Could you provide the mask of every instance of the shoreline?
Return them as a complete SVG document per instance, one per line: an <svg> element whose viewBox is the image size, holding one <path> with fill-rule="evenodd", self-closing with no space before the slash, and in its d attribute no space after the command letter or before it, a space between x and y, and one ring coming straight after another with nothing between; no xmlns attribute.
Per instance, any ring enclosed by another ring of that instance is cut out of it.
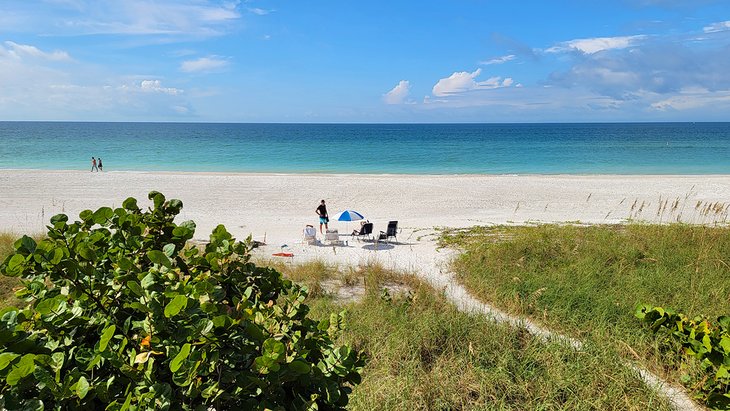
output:
<svg viewBox="0 0 730 411"><path fill-rule="evenodd" d="M286 176L291 177L295 176L320 177L349 177L353 176L372 177L433 177L437 178L456 177L492 177L496 178L503 177L563 177L567 178L574 177L599 178L603 177L612 178L680 178L717 177L730 177L730 173L694 174L641 174L629 173L625 174L607 173L503 173L499 174L481 173L370 173L344 172L340 173L320 172L262 172L240 171L186 171L164 170L112 170L100 172L100 174L174 175L198 175L221 176ZM48 173L71 174L95 174L87 170L71 169L0 168L0 174L7 173Z"/></svg>

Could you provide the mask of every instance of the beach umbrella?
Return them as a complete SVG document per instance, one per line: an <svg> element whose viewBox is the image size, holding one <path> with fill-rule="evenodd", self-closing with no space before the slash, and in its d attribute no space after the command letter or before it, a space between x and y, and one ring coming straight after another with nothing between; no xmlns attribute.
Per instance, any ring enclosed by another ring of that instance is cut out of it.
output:
<svg viewBox="0 0 730 411"><path fill-rule="evenodd" d="M335 215L334 218L337 221L354 221L363 220L365 217L361 214L355 211L351 210L345 210Z"/></svg>
<svg viewBox="0 0 730 411"><path fill-rule="evenodd" d="M349 222L352 221L364 220L366 218L361 214L352 210L345 210L333 216L336 221L343 221L348 222L347 227L348 232L349 230Z"/></svg>

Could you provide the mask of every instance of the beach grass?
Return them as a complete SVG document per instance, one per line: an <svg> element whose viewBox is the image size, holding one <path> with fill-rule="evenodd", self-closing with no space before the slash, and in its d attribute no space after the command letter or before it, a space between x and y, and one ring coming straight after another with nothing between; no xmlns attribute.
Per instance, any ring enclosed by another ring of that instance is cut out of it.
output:
<svg viewBox="0 0 730 411"><path fill-rule="evenodd" d="M444 232L442 245L459 247L465 251L455 262L453 268L459 281L475 296L511 313L530 317L550 329L591 343L633 360L677 383L681 381L700 382L697 367L672 344L648 330L633 316L637 304L644 303L671 308L692 316L706 316L713 319L730 311L730 230L726 228L677 224L669 225L631 224L615 226L545 225L510 227L506 226L482 227Z"/></svg>
<svg viewBox="0 0 730 411"><path fill-rule="evenodd" d="M443 295L413 276L404 276L376 265L341 269L317 262L298 265L285 264L280 268L287 276L309 284L313 281L340 281L344 286L364 283L365 292L360 299L346 302L336 299L336 293L323 292L308 299L313 318L325 318L330 313L345 310L348 326L339 340L366 352L369 359L363 375L363 382L355 388L348 410L416 410L527 409L620 410L669 409L666 403L640 381L633 371L619 364L614 353L605 352L596 345L588 344L581 353L558 343L548 343L519 328L498 324L484 317L460 313ZM383 288L395 282L405 285L408 291L397 294L384 292Z"/></svg>
<svg viewBox="0 0 730 411"><path fill-rule="evenodd" d="M14 296L14 289L20 285L20 282L17 278L4 276L0 275L0 309L10 306L16 305L21 302ZM22 236L8 232L0 232L0 262L4 261L7 256L13 251L13 243Z"/></svg>

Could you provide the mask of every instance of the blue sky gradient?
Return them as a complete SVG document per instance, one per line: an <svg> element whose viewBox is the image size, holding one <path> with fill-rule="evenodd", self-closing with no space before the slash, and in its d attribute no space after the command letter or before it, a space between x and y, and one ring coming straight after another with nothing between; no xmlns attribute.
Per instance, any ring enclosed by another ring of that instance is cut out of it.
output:
<svg viewBox="0 0 730 411"><path fill-rule="evenodd" d="M730 7L726 0L506 1L453 0L412 2L371 0L367 2L319 1L96 0L6 0L0 3L0 120L161 121L225 122L576 122L599 121L730 121Z"/></svg>

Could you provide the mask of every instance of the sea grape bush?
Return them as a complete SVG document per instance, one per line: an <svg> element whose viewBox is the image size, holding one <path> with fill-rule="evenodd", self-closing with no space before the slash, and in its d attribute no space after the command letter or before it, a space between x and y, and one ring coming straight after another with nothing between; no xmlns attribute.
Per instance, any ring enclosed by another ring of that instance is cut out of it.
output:
<svg viewBox="0 0 730 411"><path fill-rule="evenodd" d="M666 308L641 305L636 309L636 317L648 324L653 331L665 333L678 341L684 349L685 353L698 359L705 374L701 388L700 399L712 408L717 409L730 410L730 316L720 316L715 324L702 317L691 319L685 315Z"/></svg>
<svg viewBox="0 0 730 411"><path fill-rule="evenodd" d="M46 238L38 243L26 235L15 243L15 251L0 264L1 274L22 278L25 287L16 294L29 303L25 309L10 308L0 311L0 409L216 410L341 409L347 404L352 385L358 384L365 357L348 346L335 346L333 340L344 326L344 313L332 314L329 319L317 322L307 317L306 289L283 278L279 271L254 265L250 260L250 240L237 243L222 225L214 229L204 250L188 245L194 234L194 222L173 223L183 204L178 200L168 200L159 192L148 194L154 206L143 212L134 198L127 199L119 209L103 207L95 211L85 210L79 216L81 221L70 222L65 214L52 217Z"/></svg>

